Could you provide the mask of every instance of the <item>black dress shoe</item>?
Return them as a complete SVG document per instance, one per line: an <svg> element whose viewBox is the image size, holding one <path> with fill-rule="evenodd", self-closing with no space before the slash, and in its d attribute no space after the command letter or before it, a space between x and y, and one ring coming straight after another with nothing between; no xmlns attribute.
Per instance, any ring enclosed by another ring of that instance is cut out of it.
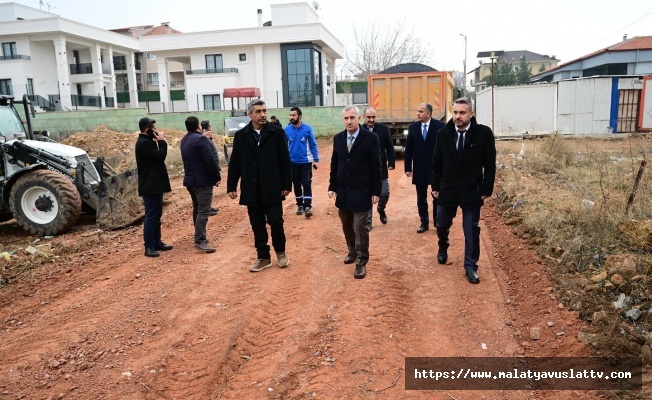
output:
<svg viewBox="0 0 652 400"><path fill-rule="evenodd" d="M475 271L469 273L468 270L465 274L466 277L469 282L473 284L477 284L480 283L480 279L478 275Z"/></svg>
<svg viewBox="0 0 652 400"><path fill-rule="evenodd" d="M429 229L428 223L422 223L418 229L417 228L417 233L422 233L428 231Z"/></svg>
<svg viewBox="0 0 652 400"><path fill-rule="evenodd" d="M356 255L347 255L344 260L345 265L346 264L350 264L354 263L356 259Z"/></svg>
<svg viewBox="0 0 652 400"><path fill-rule="evenodd" d="M437 256L437 260L439 264L446 264L447 260L447 252L438 252Z"/></svg>
<svg viewBox="0 0 652 400"><path fill-rule="evenodd" d="M150 257L158 257L161 255L153 248L147 248L145 251L145 256Z"/></svg>
<svg viewBox="0 0 652 400"><path fill-rule="evenodd" d="M388 220L387 221L387 216L385 212L386 211L378 211L381 223L383 224L387 224Z"/></svg>
<svg viewBox="0 0 652 400"><path fill-rule="evenodd" d="M163 242L159 242L155 247L155 250L162 251L168 251L173 249L173 247L172 245L168 245Z"/></svg>
<svg viewBox="0 0 652 400"><path fill-rule="evenodd" d="M366 270L365 266L357 265L356 266L354 273L354 278L357 279L361 279L365 278L366 274Z"/></svg>
<svg viewBox="0 0 652 400"><path fill-rule="evenodd" d="M209 214L209 216L214 216L218 215L218 212L216 211L210 211Z"/></svg>

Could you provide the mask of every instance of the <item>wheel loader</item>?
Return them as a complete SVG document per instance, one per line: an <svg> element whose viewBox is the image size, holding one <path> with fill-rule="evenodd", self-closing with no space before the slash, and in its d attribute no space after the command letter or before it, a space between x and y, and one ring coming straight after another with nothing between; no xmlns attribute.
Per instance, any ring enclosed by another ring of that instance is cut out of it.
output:
<svg viewBox="0 0 652 400"><path fill-rule="evenodd" d="M21 118L15 106L14 97L0 95L0 223L14 218L21 227L33 234L41 236L55 235L64 232L76 223L83 209L95 213L98 227L102 229L114 229L130 225L142 218L143 214L141 203L137 193L137 172L133 169L117 175L103 159L92 160L84 150L55 142L49 138L48 131L32 131L31 117L36 116L26 94L21 101L25 112L25 123Z"/></svg>

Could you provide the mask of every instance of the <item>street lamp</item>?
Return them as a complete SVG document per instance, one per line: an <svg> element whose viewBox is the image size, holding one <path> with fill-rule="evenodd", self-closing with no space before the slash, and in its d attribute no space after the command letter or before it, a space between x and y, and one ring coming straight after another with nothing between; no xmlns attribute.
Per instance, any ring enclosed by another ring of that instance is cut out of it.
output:
<svg viewBox="0 0 652 400"><path fill-rule="evenodd" d="M492 85L491 89L492 99L492 132L495 132L494 125L494 113L495 115L494 108L495 110L494 103L494 88L495 84L494 73L494 61L498 61L499 57L496 57L494 52L492 52L490 57L491 61L491 69Z"/></svg>
<svg viewBox="0 0 652 400"><path fill-rule="evenodd" d="M466 67L467 63L467 36L463 34L460 33L461 36L464 37L465 50L464 65L463 85L463 96L466 97L467 90L466 81L466 77L467 71Z"/></svg>

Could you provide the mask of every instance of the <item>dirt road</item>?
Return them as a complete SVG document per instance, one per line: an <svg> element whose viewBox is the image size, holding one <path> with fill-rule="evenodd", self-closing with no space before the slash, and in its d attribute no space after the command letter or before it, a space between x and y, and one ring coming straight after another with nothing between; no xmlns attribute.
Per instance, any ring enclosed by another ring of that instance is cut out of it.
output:
<svg viewBox="0 0 652 400"><path fill-rule="evenodd" d="M52 240L54 253L62 255L58 261L21 275L13 284L0 288L0 399L395 399L598 399L592 392L404 391L405 356L588 356L588 351L577 339L580 323L575 314L559 306L541 261L503 223L491 203L483 209L480 285L470 285L463 276L461 218L457 218L452 232L448 266L436 264L436 231L417 234L418 221L415 189L403 172L402 160L390 174L391 195L387 211L389 223L382 226L375 213L367 279L353 280L353 266L343 264L346 248L335 206L326 196L331 145L321 144L322 161L314 176L314 217L296 216L293 195L285 202L285 221L290 268L274 267L252 275L247 268L255 257L253 238L245 209L226 197L221 185L215 202L222 211L208 223L209 238L219 251L207 256L192 250L191 202L178 177L173 180L173 193L163 213L163 239L176 248L156 260L143 257L141 226L115 232L96 233L92 221ZM1 227L3 236L27 240L28 236L10 227ZM531 327L541 327L541 340L530 340Z"/></svg>

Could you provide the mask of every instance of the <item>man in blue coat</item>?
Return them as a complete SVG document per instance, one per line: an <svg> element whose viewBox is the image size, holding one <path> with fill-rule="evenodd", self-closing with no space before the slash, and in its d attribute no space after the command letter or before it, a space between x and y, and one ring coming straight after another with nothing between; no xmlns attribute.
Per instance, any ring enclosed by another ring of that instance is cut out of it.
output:
<svg viewBox="0 0 652 400"><path fill-rule="evenodd" d="M312 190L311 186L313 162L317 163L319 159L317 144L315 138L312 128L302 121L302 110L298 107L292 107L290 110L289 123L284 129L287 137L292 167L292 177L297 207L297 215L305 214L306 219L312 217Z"/></svg>
<svg viewBox="0 0 652 400"><path fill-rule="evenodd" d="M408 177L412 177L412 183L416 186L417 196L417 205L421 224L417 230L417 233L422 233L429 230L428 190L428 186L432 184L432 165L433 153L437 138L437 132L446 125L442 122L431 117L433 110L432 104L427 103L422 103L418 106L417 113L418 121L408 126L408 136L406 140L405 157L404 165L405 169L405 173ZM433 198L433 222L436 221L437 205L437 200Z"/></svg>
<svg viewBox="0 0 652 400"><path fill-rule="evenodd" d="M360 117L358 107L350 105L344 108L344 118L345 130L334 136L328 194L329 198L337 197L335 204L339 211L339 215L347 245L348 253L344 260L345 264L356 263L354 278L363 279L366 275L366 267L369 257L369 235L368 214L373 205L377 203L381 194L381 161L379 140L376 134L360 127Z"/></svg>
<svg viewBox="0 0 652 400"><path fill-rule="evenodd" d="M219 165L210 146L209 139L204 136L197 117L191 116L186 119L185 124L188 131L181 141L180 147L185 172L183 183L190 194L193 206L193 223L195 227L194 242L194 248L205 253L214 253L216 249L209 246L206 234L206 227L210 213L214 187L219 185L221 178Z"/></svg>

